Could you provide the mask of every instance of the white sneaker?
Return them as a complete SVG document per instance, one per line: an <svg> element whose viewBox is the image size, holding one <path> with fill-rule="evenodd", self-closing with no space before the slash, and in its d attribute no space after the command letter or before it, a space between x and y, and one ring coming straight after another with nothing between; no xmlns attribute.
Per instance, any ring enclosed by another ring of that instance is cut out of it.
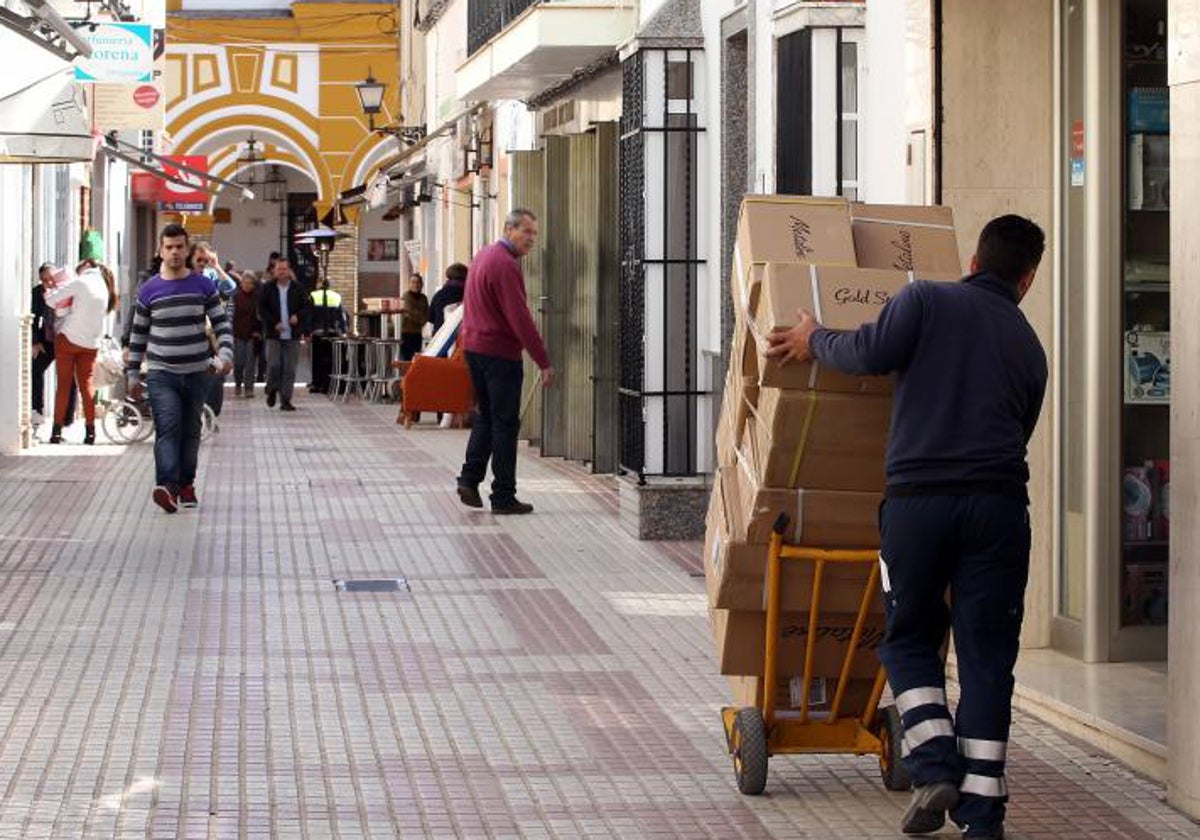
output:
<svg viewBox="0 0 1200 840"><path fill-rule="evenodd" d="M42 425L45 419L41 412L35 411L31 411L30 417L32 425L36 427Z"/></svg>

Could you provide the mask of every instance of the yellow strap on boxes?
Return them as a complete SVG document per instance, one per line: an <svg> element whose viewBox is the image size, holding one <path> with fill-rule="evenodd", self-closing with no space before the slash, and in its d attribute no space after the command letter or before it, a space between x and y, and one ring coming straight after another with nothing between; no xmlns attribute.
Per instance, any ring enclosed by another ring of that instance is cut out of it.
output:
<svg viewBox="0 0 1200 840"><path fill-rule="evenodd" d="M789 486L795 485L797 481L808 439L814 420L820 392L813 390L805 392L808 399L808 406L801 432L801 436L796 448L789 480Z"/></svg>

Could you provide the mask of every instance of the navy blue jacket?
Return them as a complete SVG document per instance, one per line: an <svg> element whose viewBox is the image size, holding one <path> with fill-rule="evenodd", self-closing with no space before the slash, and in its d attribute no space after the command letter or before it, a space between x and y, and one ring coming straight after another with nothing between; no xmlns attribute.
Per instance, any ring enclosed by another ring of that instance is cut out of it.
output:
<svg viewBox="0 0 1200 840"><path fill-rule="evenodd" d="M885 304L878 321L848 333L820 328L809 342L816 360L846 373L860 375L895 374L891 430L887 453L887 494L893 496L996 492L1027 499L1027 443L1038 421L1047 381L1047 361L1037 335L1019 308L1015 287L992 274L982 273L966 277L961 283L915 282Z"/></svg>

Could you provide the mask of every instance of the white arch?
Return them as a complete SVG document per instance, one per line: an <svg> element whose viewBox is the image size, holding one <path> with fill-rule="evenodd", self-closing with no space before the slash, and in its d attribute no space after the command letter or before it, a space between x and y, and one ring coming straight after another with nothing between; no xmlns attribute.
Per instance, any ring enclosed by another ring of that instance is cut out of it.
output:
<svg viewBox="0 0 1200 840"><path fill-rule="evenodd" d="M350 185L355 186L364 184L368 173L379 162L403 150L403 147L392 150L392 143L399 143L390 137L383 137L362 160L356 170ZM343 190L347 186L343 184Z"/></svg>
<svg viewBox="0 0 1200 840"><path fill-rule="evenodd" d="M300 170L316 184L319 200L324 199L320 169L312 157L289 136L272 128L248 123L227 127L205 136L193 145L184 147L182 143L176 147L180 149L187 148L186 154L209 154L227 147L243 145L248 135L253 132L257 139L268 138L278 147L304 162L307 170Z"/></svg>

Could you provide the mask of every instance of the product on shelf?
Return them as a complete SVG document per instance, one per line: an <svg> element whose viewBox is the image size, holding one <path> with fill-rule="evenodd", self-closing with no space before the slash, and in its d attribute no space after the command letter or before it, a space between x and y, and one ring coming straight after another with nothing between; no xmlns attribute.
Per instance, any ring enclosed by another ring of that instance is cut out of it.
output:
<svg viewBox="0 0 1200 840"><path fill-rule="evenodd" d="M1130 330L1125 333L1124 351L1125 359L1124 395L1126 403L1170 403L1170 333L1144 330Z"/></svg>

